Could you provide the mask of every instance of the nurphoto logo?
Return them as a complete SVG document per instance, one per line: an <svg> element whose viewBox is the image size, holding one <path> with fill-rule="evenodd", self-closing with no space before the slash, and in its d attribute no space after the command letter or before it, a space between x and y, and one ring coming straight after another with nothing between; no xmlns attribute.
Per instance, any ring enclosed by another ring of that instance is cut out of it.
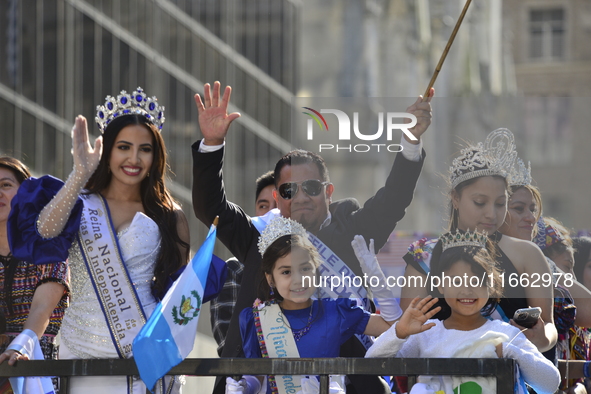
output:
<svg viewBox="0 0 591 394"><path fill-rule="evenodd" d="M334 144L323 143L319 144L318 152L328 151L365 152L376 151L401 152L403 147L399 144L373 143L347 144L342 142L351 141L352 137L351 129L355 138L362 141L375 141L381 138L384 132L384 123L386 123L385 129L387 141L400 138L398 133L394 133L395 130L399 130L410 139L415 141L418 139L408 130L417 124L417 118L412 114L404 112L379 112L377 121L378 125L378 130L373 133L361 133L359 125L359 112L353 112L353 126L349 116L346 112L336 109L324 109L316 110L310 107L301 107L305 109L304 114L310 117L307 121L306 130L307 140L314 140L314 128L318 129L322 132L329 132L329 127L326 119L322 114L334 114L338 123L338 143ZM404 123L404 119L410 119L410 123Z"/></svg>

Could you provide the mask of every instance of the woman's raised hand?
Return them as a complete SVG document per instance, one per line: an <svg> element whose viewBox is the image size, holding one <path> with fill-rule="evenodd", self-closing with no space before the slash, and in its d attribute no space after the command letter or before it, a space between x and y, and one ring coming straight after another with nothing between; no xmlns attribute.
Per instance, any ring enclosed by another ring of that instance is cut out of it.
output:
<svg viewBox="0 0 591 394"><path fill-rule="evenodd" d="M86 119L80 115L76 117L75 124L72 130L72 152L74 164L74 168L64 185L53 198L50 203L45 206L41 212L37 224L37 229L40 235L46 239L58 236L62 231L81 191L98 166L102 152L102 136L98 137L94 144L94 148L90 146Z"/></svg>
<svg viewBox="0 0 591 394"><path fill-rule="evenodd" d="M209 83L204 85L204 102L199 94L194 95L199 114L199 123L205 145L221 145L224 141L230 125L234 120L241 116L239 112L228 114L227 110L232 90L230 86L226 87L220 102L220 82L216 81L213 86L213 95Z"/></svg>
<svg viewBox="0 0 591 394"><path fill-rule="evenodd" d="M434 316L442 307L437 307L431 310L430 309L437 303L438 299L429 295L422 299L415 297L411 302L408 308L404 312L402 316L396 325L396 336L401 339L404 339L411 335L425 331L435 326L435 323L429 323L425 324L427 320Z"/></svg>
<svg viewBox="0 0 591 394"><path fill-rule="evenodd" d="M98 166L102 152L102 136L99 136L95 141L93 149L90 144L86 117L80 115L76 117L75 124L72 130L72 134L73 146L72 151L74 163L74 170L82 177L88 179L94 172Z"/></svg>

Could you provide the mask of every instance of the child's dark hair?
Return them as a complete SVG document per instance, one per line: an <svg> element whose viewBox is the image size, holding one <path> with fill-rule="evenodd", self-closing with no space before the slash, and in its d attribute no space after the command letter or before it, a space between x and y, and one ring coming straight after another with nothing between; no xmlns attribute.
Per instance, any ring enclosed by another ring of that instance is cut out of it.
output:
<svg viewBox="0 0 591 394"><path fill-rule="evenodd" d="M574 267L573 269L576 277L579 282L583 283L584 275L584 270L590 254L591 252L591 237L583 236L572 238L575 251L574 256Z"/></svg>
<svg viewBox="0 0 591 394"><path fill-rule="evenodd" d="M271 300L270 287L266 279L265 274L272 275L277 260L290 254L293 248L300 248L308 252L310 256L310 262L315 268L316 273L320 263L320 257L315 247L310 243L308 239L301 235L284 235L275 240L265 251L262 257L260 274L262 276L259 283L258 296L262 301ZM283 297L275 290L275 294L274 298L279 302L283 301Z"/></svg>
<svg viewBox="0 0 591 394"><path fill-rule="evenodd" d="M570 236L570 232L561 222L554 218L550 217L544 217L543 219L546 226L551 226L556 233L560 236L558 239L553 239L553 243L547 246L548 242L544 245L537 245L541 248L544 255L553 260L556 256L566 252L574 253L573 241ZM538 229L538 226L533 227Z"/></svg>
<svg viewBox="0 0 591 394"><path fill-rule="evenodd" d="M481 280L484 278L484 284L489 288L489 298L482 310L483 316L489 316L494 312L502 294L502 289L500 288L499 271L494 260L486 249L478 246L458 246L456 247L451 247L443 251L436 268L432 272L433 276L442 277L443 273L451 268L456 262L463 261L470 265L473 274ZM442 308L443 315L448 317L451 312L450 308L441 294L437 290L434 295L440 298L439 304ZM491 278L493 279L491 284Z"/></svg>

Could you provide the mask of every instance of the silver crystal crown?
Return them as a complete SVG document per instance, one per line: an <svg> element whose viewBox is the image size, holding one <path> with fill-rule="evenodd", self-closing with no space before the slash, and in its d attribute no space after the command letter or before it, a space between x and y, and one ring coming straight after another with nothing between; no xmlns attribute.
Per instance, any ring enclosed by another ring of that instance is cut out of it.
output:
<svg viewBox="0 0 591 394"><path fill-rule="evenodd" d="M440 238L442 242L442 252L451 247L464 246L474 246L482 248L485 248L488 237L486 233L484 232L481 233L477 231L472 232L469 230L465 232L461 232L456 229L455 232L450 231L442 235Z"/></svg>
<svg viewBox="0 0 591 394"><path fill-rule="evenodd" d="M158 105L156 97L148 97L140 86L131 95L124 90L115 98L109 95L106 97L104 105L97 106L97 112L95 120L102 134L107 126L114 118L125 115L131 115L136 114L143 115L155 125L160 132L165 121L164 112L165 108Z"/></svg>
<svg viewBox="0 0 591 394"><path fill-rule="evenodd" d="M489 133L484 143L480 142L476 145L467 147L461 150L460 156L454 159L450 168L450 177L452 189L462 182L471 179L483 176L498 175L507 178L509 170L512 166L517 156L513 133L509 130L505 128L500 128Z"/></svg>
<svg viewBox="0 0 591 394"><path fill-rule="evenodd" d="M518 157L510 171L509 178L509 182L510 186L528 186L532 184L531 168L531 164L529 161L527 167L526 167L524 162Z"/></svg>
<svg viewBox="0 0 591 394"><path fill-rule="evenodd" d="M267 225L260 236L258 242L258 248L261 255L263 255L268 247L276 240L281 237L287 235L301 235L307 238L307 233L304 227L299 223L293 220L279 216L271 220Z"/></svg>

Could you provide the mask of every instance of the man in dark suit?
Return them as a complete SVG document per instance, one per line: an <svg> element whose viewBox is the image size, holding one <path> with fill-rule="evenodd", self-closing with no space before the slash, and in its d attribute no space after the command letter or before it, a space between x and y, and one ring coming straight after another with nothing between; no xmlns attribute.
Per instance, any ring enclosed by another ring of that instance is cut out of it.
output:
<svg viewBox="0 0 591 394"><path fill-rule="evenodd" d="M218 295L210 301L210 317L212 332L218 345L217 352L221 356L223 348L225 344L227 331L229 326L239 294L240 286L244 265L237 258L233 257L226 261L227 275L222 289ZM276 208L276 202L273 197L274 183L274 176L273 171L269 171L256 178L255 209L255 216L262 216L272 209Z"/></svg>
<svg viewBox="0 0 591 394"><path fill-rule="evenodd" d="M298 221L341 258L357 276L363 274L351 245L354 235L361 234L366 240L374 239L376 250L382 247L398 221L402 219L412 198L425 156L420 138L431 122L430 98L424 102L420 98L405 111L416 116L418 124L409 130L418 140L410 140L406 134L401 142L403 149L402 154L397 154L391 171L384 186L360 208L356 200L350 199L332 203L333 186L330 182L327 169L321 157L311 152L303 151L291 151L279 161L275 169L275 186L274 197L279 207L266 215L281 215ZM240 207L226 200L222 171L225 139L230 123L240 115L236 113L226 114L232 88L227 86L220 101L220 83L215 81L212 93L209 83L204 86L204 103L199 95L195 96L203 139L193 144L193 205L196 216L208 227L216 216L220 216L216 235L235 256L245 264L240 293L230 324L222 357L238 357L242 355L241 339L239 329L239 314L244 308L252 306L258 286L258 275L261 259L257 246L261 221L251 219ZM384 381L374 376L368 377L351 375L347 393L390 393ZM362 357L366 349L357 341L352 340L341 348L341 355ZM219 380L214 393L223 393L223 380Z"/></svg>

